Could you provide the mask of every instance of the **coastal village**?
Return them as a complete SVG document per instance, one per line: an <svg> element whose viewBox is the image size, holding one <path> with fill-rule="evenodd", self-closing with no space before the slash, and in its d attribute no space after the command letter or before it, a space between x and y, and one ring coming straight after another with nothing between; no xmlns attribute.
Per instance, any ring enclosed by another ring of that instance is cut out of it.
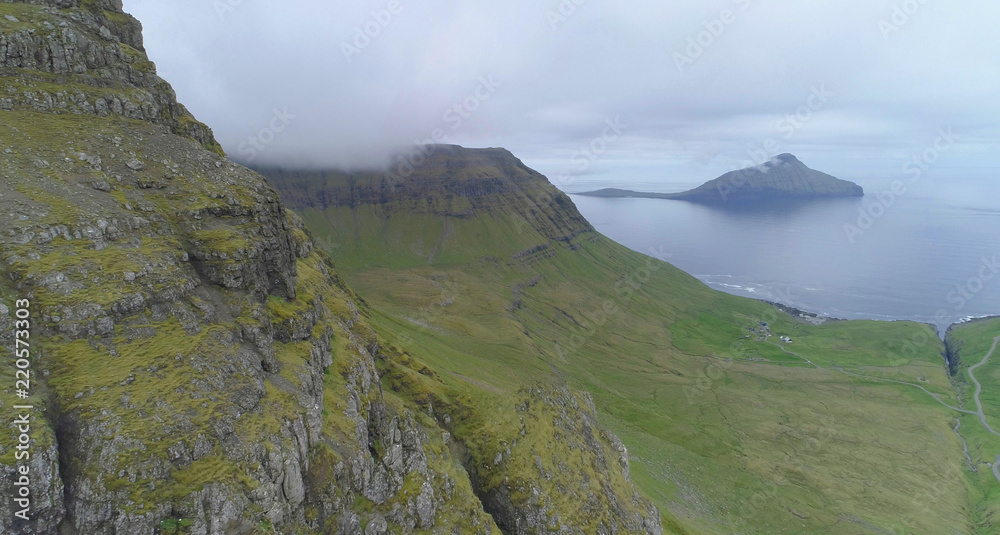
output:
<svg viewBox="0 0 1000 535"><path fill-rule="evenodd" d="M764 321L758 321L755 325L748 327L749 334L744 335L739 342L737 351L741 353L743 358L752 362L767 362L769 359L759 356L756 349L749 349L744 346L744 342L748 341L765 342L769 342L772 337L777 336L772 332L770 324ZM793 339L789 336L785 335L777 335L783 344L790 344L794 343Z"/></svg>
<svg viewBox="0 0 1000 535"><path fill-rule="evenodd" d="M750 327L749 329L750 335L745 336L744 339L752 338L754 335L758 336L757 341L767 341L770 337L774 336L768 323L763 321L758 321L758 327ZM782 335L778 337L782 342L790 344L793 343L792 337Z"/></svg>

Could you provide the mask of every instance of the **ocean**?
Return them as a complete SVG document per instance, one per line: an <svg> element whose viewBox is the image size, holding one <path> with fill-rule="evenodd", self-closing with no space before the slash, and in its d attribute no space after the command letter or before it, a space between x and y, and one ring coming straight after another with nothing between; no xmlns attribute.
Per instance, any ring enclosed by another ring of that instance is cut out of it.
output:
<svg viewBox="0 0 1000 535"><path fill-rule="evenodd" d="M750 205L707 206L680 201L649 199L609 199L570 195L582 213L602 234L637 251L666 250L671 263L713 288L737 295L773 301L824 316L847 319L906 320L935 324L942 333L951 324L978 317L1000 315L1000 196L994 187L984 189L980 183L954 181L946 189L912 188L894 197L879 194L891 190L891 182L865 183L867 196L862 199L769 202ZM686 188L642 189L653 185L593 184L587 186L624 188L648 191L680 191Z"/></svg>

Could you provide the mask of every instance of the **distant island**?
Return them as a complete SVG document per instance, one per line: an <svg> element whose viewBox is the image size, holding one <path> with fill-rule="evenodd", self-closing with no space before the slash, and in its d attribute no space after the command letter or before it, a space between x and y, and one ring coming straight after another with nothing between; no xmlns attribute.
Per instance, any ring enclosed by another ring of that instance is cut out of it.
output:
<svg viewBox="0 0 1000 535"><path fill-rule="evenodd" d="M583 193L578 195L612 198L645 198L666 199L715 204L730 201L753 201L783 199L806 199L856 197L864 197L864 191L861 186L809 168L792 154L782 154L760 165L728 173L697 188L681 193L650 193L611 188Z"/></svg>

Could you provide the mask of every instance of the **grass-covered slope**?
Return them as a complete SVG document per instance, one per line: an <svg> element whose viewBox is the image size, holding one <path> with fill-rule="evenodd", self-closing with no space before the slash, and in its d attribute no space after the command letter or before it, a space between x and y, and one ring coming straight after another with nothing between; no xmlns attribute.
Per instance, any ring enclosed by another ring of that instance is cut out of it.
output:
<svg viewBox="0 0 1000 535"><path fill-rule="evenodd" d="M601 421L622 439L630 457L632 479L663 511L667 532L694 534L749 533L993 533L978 511L983 501L965 467L961 437L952 430L959 413L947 407L961 403L952 389L940 341L930 326L909 323L829 322L818 327L763 303L715 292L656 257L670 251L633 252L592 231L566 197L508 153L454 149L434 154L443 161L401 183L377 173L265 173L337 262L346 280L374 306L373 323L394 343L402 344L441 373L444 382L490 404L540 380L586 390L593 396ZM471 179L459 170L490 156L494 164L477 170L478 178L505 185L496 191L475 187L464 193L447 187ZM379 197L351 195L359 188L390 193ZM574 222L571 227L552 233L552 221Z"/></svg>
<svg viewBox="0 0 1000 535"><path fill-rule="evenodd" d="M0 361L0 408L11 414L13 403L31 403L30 460L19 457L20 430L7 419L0 441L0 534L65 534L393 534L661 533L659 514L631 485L620 442L599 427L589 397L539 380L511 392L470 395L407 349L407 341L383 334L380 317L342 281L335 266L261 176L224 158L209 130L185 113L142 52L138 25L115 0L43 0L0 5L0 122L0 346L14 348L15 300L30 300L31 396L16 398L14 360ZM19 475L28 468L32 503L27 522L15 517Z"/></svg>
<svg viewBox="0 0 1000 535"><path fill-rule="evenodd" d="M406 530L448 526L484 534L497 529L480 505L464 468L465 458L450 449L439 424L419 405L379 388L379 368L392 369L394 363L377 364L379 337L366 322L367 308L339 279L325 255L314 250L298 219L286 213L261 177L157 126L125 120L0 111L4 126L0 142L18 148L0 162L4 201L11 217L2 220L4 341L8 347L14 298L30 299L33 313L33 404L38 407L33 425L33 521L17 522L5 501L1 527L8 533L146 533L178 526L178 533L325 532L364 522ZM16 433L0 435L0 489L13 494ZM13 370L5 360L3 402L12 400ZM131 157L144 163L140 172L121 163Z"/></svg>
<svg viewBox="0 0 1000 535"><path fill-rule="evenodd" d="M302 173L272 169L260 170L281 188L283 199L297 210L309 223L324 250L337 250L337 255L353 266L379 265L388 267L430 263L437 265L464 264L488 257L529 256L533 247L547 247L550 242L566 242L591 228L565 195L554 196L546 180L503 149L485 149L472 153L460 147L443 145L427 150L418 172L408 177L385 176L380 174ZM407 214L406 218L396 218L395 214Z"/></svg>
<svg viewBox="0 0 1000 535"><path fill-rule="evenodd" d="M1000 319L993 318L954 326L948 332L946 341L953 359L957 364L956 387L960 394L962 408L970 412L961 416L960 431L966 439L966 458L967 468L975 485L974 495L978 505L972 510L977 525L984 526L983 533L992 533L1000 523L1000 434L1000 386L1000 351L998 347L1000 336Z"/></svg>

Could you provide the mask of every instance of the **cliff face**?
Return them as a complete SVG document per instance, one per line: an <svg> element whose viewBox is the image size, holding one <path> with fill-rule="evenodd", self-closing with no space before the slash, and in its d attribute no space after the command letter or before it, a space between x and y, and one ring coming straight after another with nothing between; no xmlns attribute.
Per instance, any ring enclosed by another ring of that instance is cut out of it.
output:
<svg viewBox="0 0 1000 535"><path fill-rule="evenodd" d="M31 300L33 348L31 403L31 519L17 521L13 501L0 500L0 532L13 534L280 533L519 533L557 532L659 533L659 514L631 488L625 465L615 460L616 441L597 430L592 410L584 403L565 406L545 401L576 398L564 388L525 390L520 397L543 418L561 414L566 443L594 469L561 475L561 484L578 486L585 480L615 491L616 507L593 506L581 517L540 474L521 477L519 443L552 441L553 426L486 426L494 410L456 392L403 348L387 344L369 319L374 312L341 281L334 266L261 176L226 160L209 130L186 112L143 54L139 26L115 0L52 0L44 2L0 3L0 202L5 213L0 220L0 344L13 347L13 299ZM20 462L15 458L16 430L0 432L0 496L14 496ZM0 364L0 407L10 413L14 368L8 358ZM577 228L557 220L547 232L558 234ZM506 443L518 461L494 456ZM503 420L514 423L520 416L513 410Z"/></svg>
<svg viewBox="0 0 1000 535"><path fill-rule="evenodd" d="M6 295L31 299L35 320L32 336L39 345L33 403L45 409L35 414L33 521L14 525L10 501L1 504L4 533L148 533L184 519L191 533L241 533L272 526L358 533L362 523L383 526L467 525L487 534L493 523L480 508L466 506L477 501L457 459L442 445L442 430L408 406L379 395L378 338L365 324L363 305L339 281L331 264L314 250L300 223L284 210L262 178L154 125L90 120L79 134L66 127L67 118L4 113L5 127L67 134L68 147L27 149L9 131L0 135L4 146L23 146L3 160L4 197L13 215L2 226ZM13 437L5 433L0 492L14 493ZM369 500L371 511L357 510L358 500Z"/></svg>
<svg viewBox="0 0 1000 535"><path fill-rule="evenodd" d="M554 242L571 243L579 236L590 236L594 229L576 209L569 197L551 185L544 176L529 168L505 149L471 149L453 146L426 146L422 163L404 177L382 172L291 171L278 169L259 169L278 189L288 206L303 215L314 231L335 234L318 237L324 247L336 243L339 261L367 265L408 265L452 263L487 257L507 257L530 254L531 249ZM390 236L392 248L371 248L376 236Z"/></svg>
<svg viewBox="0 0 1000 535"><path fill-rule="evenodd" d="M0 72L3 76L0 109L63 113L101 117L120 116L165 125L178 135L194 139L207 148L222 155L222 151L208 127L196 121L186 109L178 103L171 87L156 75L155 67L144 54L140 22L122 12L121 0L34 0L29 2L5 3L0 18Z"/></svg>
<svg viewBox="0 0 1000 535"><path fill-rule="evenodd" d="M333 171L291 171L279 169L259 169L280 191L285 202L294 210L336 210L345 208L353 211L373 207L378 218L386 221L398 212L469 220L480 216L504 214L529 223L533 229L553 240L567 240L594 229L573 206L568 197L554 188L542 174L530 169L506 149L472 149L447 145L424 147L421 164L403 176L393 173L373 172L345 173Z"/></svg>
<svg viewBox="0 0 1000 535"><path fill-rule="evenodd" d="M416 312L407 326L400 326L394 337L411 343L416 355L426 355L426 347L414 340L410 327L437 333L433 341L438 351L468 350L463 342L427 322L441 315L432 308L449 308L453 301L471 293L454 285L451 276L470 264L509 265L518 273L513 276L541 280L541 275L530 271L535 263L560 249L575 251L598 236L568 198L506 150L436 146L424 148L423 161L404 177L378 172L354 173L261 169L286 202L308 221L319 246L334 253L345 273L375 278L379 290L396 289L404 296L415 290L404 284L385 283L393 277L406 279L411 267L440 291L436 304ZM472 380L471 393L459 386L447 399L434 400L435 412L444 409L455 424L453 430L468 458L467 471L485 510L491 514L503 533L523 535L539 533L663 533L659 511L635 490L629 475L629 458L623 443L597 425L596 410L588 395L571 392L562 380L551 381L548 370L500 389ZM521 331L502 338L504 344L519 347ZM536 348L523 347L518 358L536 359ZM485 285L507 289L507 285L488 274ZM508 370L508 376L531 375L530 368ZM471 361L494 355L484 347ZM518 283L514 291L530 287L532 282ZM389 383L394 390L399 384L393 375ZM495 313L492 302L483 306Z"/></svg>

